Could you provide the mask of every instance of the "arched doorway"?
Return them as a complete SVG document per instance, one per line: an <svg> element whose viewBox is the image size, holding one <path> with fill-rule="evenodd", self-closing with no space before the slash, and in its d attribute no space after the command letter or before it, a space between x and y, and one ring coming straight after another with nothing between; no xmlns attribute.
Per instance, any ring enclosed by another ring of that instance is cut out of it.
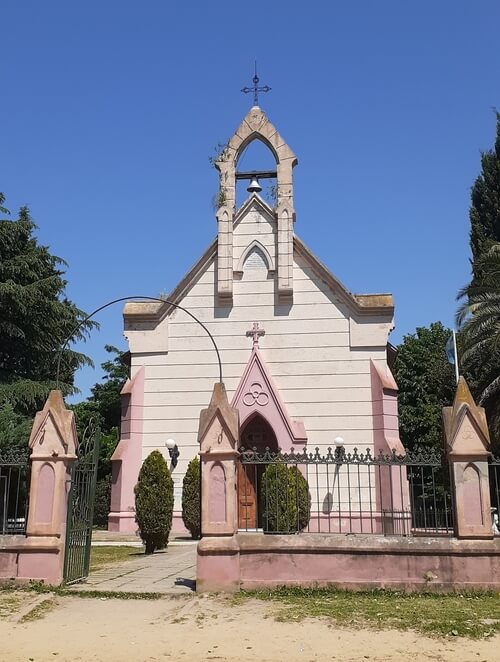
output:
<svg viewBox="0 0 500 662"><path fill-rule="evenodd" d="M256 465L238 463L238 528L245 530L254 530L262 527L262 515L259 508L259 501L262 475L265 469L265 465ZM241 445L246 449L255 449L259 452L264 452L266 448L275 452L279 449L275 433L269 423L261 416L257 414L247 421L240 434Z"/></svg>

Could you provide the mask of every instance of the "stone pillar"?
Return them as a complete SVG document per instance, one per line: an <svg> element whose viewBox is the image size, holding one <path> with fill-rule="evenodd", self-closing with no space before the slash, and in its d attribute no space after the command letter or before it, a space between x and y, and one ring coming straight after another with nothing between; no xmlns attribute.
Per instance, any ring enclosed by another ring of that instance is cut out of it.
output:
<svg viewBox="0 0 500 662"><path fill-rule="evenodd" d="M372 404L374 457L378 457L380 452L389 457L395 451L397 455L405 456L406 451L399 437L398 407L397 398L398 387L388 366L370 360ZM382 465L375 471L374 478L376 489L377 508L380 512L380 526L379 533L409 535L411 530L411 520L409 486L406 465Z"/></svg>
<svg viewBox="0 0 500 662"><path fill-rule="evenodd" d="M446 449L450 465L453 494L455 535L460 538L493 538L492 522L491 521L488 460L490 456L490 438L484 408L476 406L464 377L460 377L453 406L443 408L443 418Z"/></svg>
<svg viewBox="0 0 500 662"><path fill-rule="evenodd" d="M197 568L197 591L237 590L239 586L239 551L233 537L238 528L237 489L237 466L239 430L239 421L238 410L230 406L224 385L216 382L209 407L201 411L198 437L200 445L201 477L201 527L202 539L198 545Z"/></svg>
<svg viewBox="0 0 500 662"><path fill-rule="evenodd" d="M61 391L51 391L43 409L36 414L29 442L31 450L31 473L26 544L19 553L18 566L18 578L41 579L50 584L60 584L63 580L64 554L68 497L72 463L76 460L77 438L74 413L66 409Z"/></svg>
<svg viewBox="0 0 500 662"><path fill-rule="evenodd" d="M108 516L108 530L113 532L136 533L137 529L135 518L135 497L134 490L142 463L142 447L144 408L144 376L145 370L143 365L136 373L133 378L127 380L121 392L122 411L120 433L120 440L111 458L112 470L111 503L111 510Z"/></svg>

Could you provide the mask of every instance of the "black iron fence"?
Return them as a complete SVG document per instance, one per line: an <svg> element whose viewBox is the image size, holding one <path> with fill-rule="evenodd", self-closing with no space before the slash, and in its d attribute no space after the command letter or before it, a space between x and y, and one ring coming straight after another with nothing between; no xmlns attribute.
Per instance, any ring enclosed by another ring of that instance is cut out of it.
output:
<svg viewBox="0 0 500 662"><path fill-rule="evenodd" d="M240 448L240 461L238 471L238 509L239 529L247 531L261 530L270 533L292 533L296 532L381 534L386 535L453 535L453 513L448 469L441 456L426 448L400 455L380 453L374 456L368 448L363 454L355 448L350 452L341 446L322 454L317 447L314 452L289 452Z"/></svg>
<svg viewBox="0 0 500 662"><path fill-rule="evenodd" d="M500 456L496 456L494 455L491 460L489 467L490 488L491 504L492 528L494 535L500 535Z"/></svg>
<svg viewBox="0 0 500 662"><path fill-rule="evenodd" d="M0 535L24 535L26 530L29 488L29 455L27 451L8 452L0 455Z"/></svg>

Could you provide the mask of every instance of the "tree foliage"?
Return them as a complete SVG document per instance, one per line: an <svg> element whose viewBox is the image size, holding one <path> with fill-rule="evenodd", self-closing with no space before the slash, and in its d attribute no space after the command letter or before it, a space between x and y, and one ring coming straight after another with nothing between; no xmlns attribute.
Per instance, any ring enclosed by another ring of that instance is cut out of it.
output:
<svg viewBox="0 0 500 662"><path fill-rule="evenodd" d="M462 339L461 370L467 373L467 379L473 395L485 408L493 441L497 443L500 439L500 355L498 347L499 302L500 280L499 266L500 258L498 244L500 240L500 113L496 112L496 135L494 148L481 154L481 172L475 181L471 193L470 222L470 244L472 255L472 276L471 283L460 291L457 298L462 301L457 314L457 322L460 326Z"/></svg>
<svg viewBox="0 0 500 662"><path fill-rule="evenodd" d="M86 314L65 296L66 281L63 276L66 263L60 258L51 254L48 247L40 245L34 235L36 229L27 207L22 207L16 220L0 219L0 405L9 404L16 412L32 416L43 404L50 390L56 387L57 360L63 343L68 337L69 343L85 339L88 332L95 324L87 321L77 328ZM91 364L91 360L83 354L67 348L62 352L59 388L66 394L75 392L73 381L75 371L82 366ZM0 207L6 198L0 195Z"/></svg>
<svg viewBox="0 0 500 662"><path fill-rule="evenodd" d="M108 353L113 356L109 360L102 362L101 367L105 372L102 382L97 383L92 387L91 392L90 401L96 404L103 421L103 431L108 432L115 428L119 428L121 416L121 398L120 394L125 382L129 375L129 367L122 361L123 354L119 349L111 345L106 345L105 348Z"/></svg>
<svg viewBox="0 0 500 662"><path fill-rule="evenodd" d="M0 456L5 456L9 453L16 453L17 451L28 452L28 442L32 425L32 419L15 412L11 404L5 402L0 408Z"/></svg>
<svg viewBox="0 0 500 662"><path fill-rule="evenodd" d="M182 501L182 516L185 527L189 530L193 538L199 538L201 534L200 512L201 508L200 497L200 480L201 478L199 458L195 457L189 463L183 480Z"/></svg>
<svg viewBox="0 0 500 662"><path fill-rule="evenodd" d="M105 345L106 351L114 356L100 365L105 372L102 381L95 384L91 390L91 396L85 401L72 405L76 421L78 434L80 438L92 418L102 432L101 439L98 473L98 480L102 479L111 473L111 457L118 443L121 418L121 398L120 393L127 378L129 370L127 365L122 360L122 353L115 346Z"/></svg>
<svg viewBox="0 0 500 662"><path fill-rule="evenodd" d="M93 522L94 526L101 528L107 528L108 522L108 516L110 511L111 489L111 475L109 474L97 481L94 501Z"/></svg>
<svg viewBox="0 0 500 662"><path fill-rule="evenodd" d="M307 526L310 517L311 499L308 484L305 478L295 465L288 467L284 464L269 464L262 475L261 484L261 511L263 515L263 526L265 531L279 533L292 533L303 530Z"/></svg>
<svg viewBox="0 0 500 662"><path fill-rule="evenodd" d="M136 520L138 525L141 538L145 544L146 555L152 553L157 549L164 549L167 545L171 527L174 501L173 488L173 483L167 463L159 451L155 450L145 460L139 473L138 482L134 489L135 497Z"/></svg>
<svg viewBox="0 0 500 662"><path fill-rule="evenodd" d="M439 322L435 322L428 327L417 328L414 334L406 335L398 348L394 369L394 375L399 388L398 397L400 436L404 446L410 450L419 445L424 445L440 451L442 444L442 408L452 403L456 387L453 368L448 362L445 349L446 344L452 332Z"/></svg>
<svg viewBox="0 0 500 662"><path fill-rule="evenodd" d="M471 191L470 224L470 245L472 253L472 266L474 279L480 277L480 268L479 259L488 250L492 243L500 241L500 113L496 112L496 139L493 149L483 152L481 156L481 173L476 179Z"/></svg>
<svg viewBox="0 0 500 662"><path fill-rule="evenodd" d="M498 448L500 436L500 243L494 243L476 261L480 276L460 292L458 297L464 300L457 313L457 320L461 328L462 350L461 357L462 369L470 375L469 384L479 404L485 407L494 443Z"/></svg>

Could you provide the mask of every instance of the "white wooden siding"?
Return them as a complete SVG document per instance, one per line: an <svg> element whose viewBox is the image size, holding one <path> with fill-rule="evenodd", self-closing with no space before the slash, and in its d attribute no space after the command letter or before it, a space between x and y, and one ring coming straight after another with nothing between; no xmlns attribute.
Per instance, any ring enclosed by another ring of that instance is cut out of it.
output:
<svg viewBox="0 0 500 662"><path fill-rule="evenodd" d="M373 447L373 429L370 378L370 358L385 361L385 346L355 350L350 348L349 327L349 312L304 260L296 255L294 259L294 298L292 306L276 303L275 280L269 277L266 269L246 269L241 280L234 280L233 307L225 308L215 304L214 263L210 264L180 303L207 324L220 350L225 382L229 398L233 396L251 353L252 341L244 335L256 320L267 333L260 340L261 353L291 417L303 421L308 435L308 447L325 450L337 435L344 437L347 449ZM156 448L164 449L165 440L170 437L177 441L181 454L174 476L180 485L187 463L198 453L197 434L200 409L208 405L214 382L219 376L215 352L205 332L181 311L176 310L155 330L168 336L168 353L140 351L132 355L132 374L141 366L145 366L145 389L143 435L143 457ZM234 228L234 269L248 246L257 238L274 258L276 254L276 227L258 213L251 210ZM176 509L181 507L177 497Z"/></svg>

